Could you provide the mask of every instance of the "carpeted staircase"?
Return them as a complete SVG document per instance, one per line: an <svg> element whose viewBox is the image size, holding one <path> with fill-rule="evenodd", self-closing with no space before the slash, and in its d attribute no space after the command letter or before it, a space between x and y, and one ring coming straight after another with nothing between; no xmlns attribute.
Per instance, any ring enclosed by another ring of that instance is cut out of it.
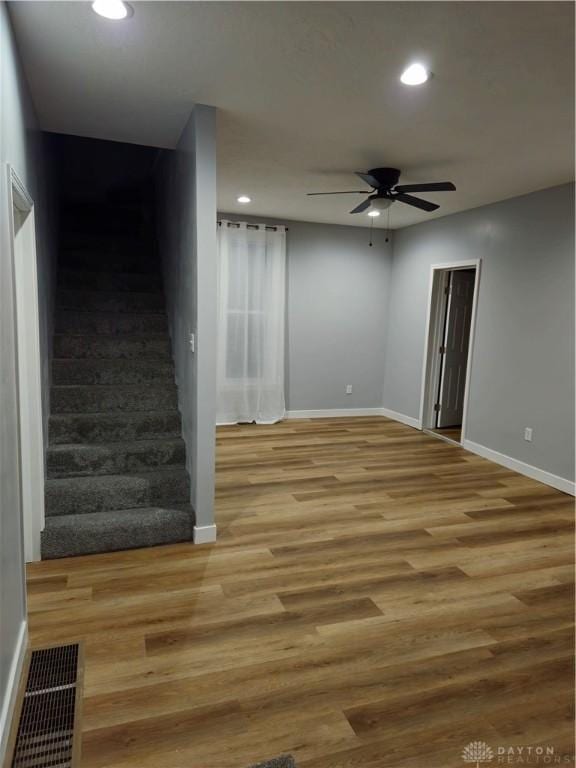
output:
<svg viewBox="0 0 576 768"><path fill-rule="evenodd" d="M139 244L118 237L95 243L93 237L80 249L66 251L59 270L51 400L51 409L46 490L46 526L42 536L42 559L134 548L191 540L194 520L189 501L189 485L168 330L160 275L152 260L139 258Z"/></svg>

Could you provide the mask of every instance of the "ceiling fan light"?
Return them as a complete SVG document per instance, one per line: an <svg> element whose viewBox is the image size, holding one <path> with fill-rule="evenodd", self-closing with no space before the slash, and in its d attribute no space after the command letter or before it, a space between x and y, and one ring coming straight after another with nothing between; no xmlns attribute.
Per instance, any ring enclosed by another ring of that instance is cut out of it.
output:
<svg viewBox="0 0 576 768"><path fill-rule="evenodd" d="M380 211L378 210L369 210L367 215L371 217L375 217L380 216Z"/></svg>
<svg viewBox="0 0 576 768"><path fill-rule="evenodd" d="M391 205L393 201L392 199L382 197L378 197L371 200L371 211L376 211L379 213L388 209Z"/></svg>

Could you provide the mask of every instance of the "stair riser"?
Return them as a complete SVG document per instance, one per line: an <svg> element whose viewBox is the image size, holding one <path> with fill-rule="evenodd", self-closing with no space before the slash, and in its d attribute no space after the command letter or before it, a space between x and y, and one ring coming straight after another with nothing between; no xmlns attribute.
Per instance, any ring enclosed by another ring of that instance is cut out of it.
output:
<svg viewBox="0 0 576 768"><path fill-rule="evenodd" d="M95 520L91 517L49 520L41 538L42 559L50 559L169 544L191 540L193 531L193 516L189 512L176 510L154 508L128 511L124 514L114 515L114 519Z"/></svg>
<svg viewBox="0 0 576 768"><path fill-rule="evenodd" d="M141 412L156 410L172 410L177 409L177 397L175 385L163 387L119 387L89 386L52 387L51 394L51 407L52 413L81 413L85 414L96 413Z"/></svg>
<svg viewBox="0 0 576 768"><path fill-rule="evenodd" d="M139 476L127 476L120 478L106 478L107 483L98 482L90 484L88 477L82 483L75 483L69 479L50 479L46 481L45 514L49 516L95 513L116 510L153 506L168 506L172 504L187 504L190 499L190 488L188 476L184 471L178 472L165 471L148 478L143 474Z"/></svg>
<svg viewBox="0 0 576 768"><path fill-rule="evenodd" d="M172 362L121 360L110 361L76 360L53 360L53 385L131 385L160 383L169 385L174 383L174 368Z"/></svg>
<svg viewBox="0 0 576 768"><path fill-rule="evenodd" d="M115 272L109 273L97 271L93 272L70 270L62 270L58 277L58 284L60 288L78 290L121 291L128 291L145 292L152 291L157 292L162 290L162 282L159 274L139 273L127 273Z"/></svg>
<svg viewBox="0 0 576 768"><path fill-rule="evenodd" d="M60 290L58 294L57 305L59 309L82 311L114 312L123 313L143 312L148 313L164 313L165 309L164 297L162 293L146 293L91 291L72 291Z"/></svg>
<svg viewBox="0 0 576 768"><path fill-rule="evenodd" d="M105 414L83 415L53 415L50 419L49 437L51 445L71 443L104 443L118 441L132 441L178 437L181 433L181 422L179 413L175 412L165 414L147 413L135 418L129 415L116 417Z"/></svg>
<svg viewBox="0 0 576 768"><path fill-rule="evenodd" d="M86 335L55 335L53 358L68 359L114 359L167 360L171 359L169 339L164 335L154 338L132 338L110 336L104 337Z"/></svg>
<svg viewBox="0 0 576 768"><path fill-rule="evenodd" d="M87 476L129 473L180 467L184 468L186 459L184 443L180 438L173 441L156 441L152 443L142 443L126 447L113 445L103 446L81 445L48 448L47 463L48 477L54 478L76 476Z"/></svg>
<svg viewBox="0 0 576 768"><path fill-rule="evenodd" d="M144 335L150 333L167 333L168 328L166 316L162 314L128 314L79 312L62 310L57 313L56 324L56 334L101 334L108 335L131 334Z"/></svg>

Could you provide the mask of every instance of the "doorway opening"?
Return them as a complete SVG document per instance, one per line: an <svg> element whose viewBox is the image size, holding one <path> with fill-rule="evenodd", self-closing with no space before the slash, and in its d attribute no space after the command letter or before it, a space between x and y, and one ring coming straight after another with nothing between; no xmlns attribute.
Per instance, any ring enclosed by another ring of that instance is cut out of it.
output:
<svg viewBox="0 0 576 768"><path fill-rule="evenodd" d="M432 266L431 272L428 315L421 405L421 420L423 430L440 438L458 444L463 444L465 437L470 365L472 354L480 265L479 260Z"/></svg>
<svg viewBox="0 0 576 768"><path fill-rule="evenodd" d="M19 412L20 466L23 530L25 557L27 562L40 559L40 533L44 526L44 446L43 435L39 313L34 202L13 169L8 166L8 192L10 233L13 263L15 306L17 337L17 359Z"/></svg>

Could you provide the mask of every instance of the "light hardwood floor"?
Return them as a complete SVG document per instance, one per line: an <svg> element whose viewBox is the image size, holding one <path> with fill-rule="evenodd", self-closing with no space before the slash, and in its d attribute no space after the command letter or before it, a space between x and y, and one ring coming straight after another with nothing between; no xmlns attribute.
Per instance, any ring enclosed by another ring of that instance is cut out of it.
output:
<svg viewBox="0 0 576 768"><path fill-rule="evenodd" d="M475 739L492 746L549 745L562 755L573 754L572 724L573 498L384 417L285 422L274 426L227 427L218 431L217 545L198 547L188 544L35 564L29 568L30 627L33 644L84 640L86 656L82 767L88 768L245 768L253 762L282 753L293 753L300 768L463 768L462 749Z"/></svg>
<svg viewBox="0 0 576 768"><path fill-rule="evenodd" d="M450 439L456 442L461 443L461 435L462 429L461 425L456 427L447 427L430 430L439 435Z"/></svg>

